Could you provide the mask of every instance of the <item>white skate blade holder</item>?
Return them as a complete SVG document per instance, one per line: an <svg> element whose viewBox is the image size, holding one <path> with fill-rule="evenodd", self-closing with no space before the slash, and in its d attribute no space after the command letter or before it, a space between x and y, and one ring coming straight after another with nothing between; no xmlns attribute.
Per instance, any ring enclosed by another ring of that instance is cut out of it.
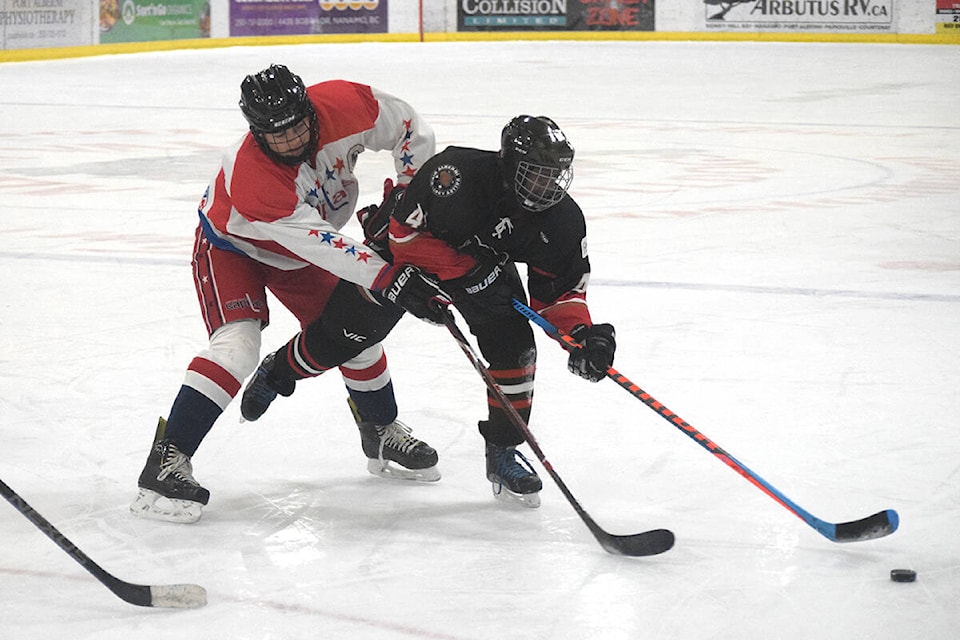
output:
<svg viewBox="0 0 960 640"><path fill-rule="evenodd" d="M137 497L130 506L130 512L137 516L148 519L184 524L193 523L200 519L202 512L202 504L198 502L179 499L167 498L156 492L149 489L140 488Z"/></svg>
<svg viewBox="0 0 960 640"><path fill-rule="evenodd" d="M370 474L387 479L406 480L420 482L435 482L439 480L441 476L436 466L420 469L409 469L393 463L391 461L372 458L368 459L367 468Z"/></svg>
<svg viewBox="0 0 960 640"><path fill-rule="evenodd" d="M534 509L539 507L541 503L539 492L526 494L522 494L511 491L502 484L498 482L491 482L491 489L496 499L505 502L522 506L522 507Z"/></svg>

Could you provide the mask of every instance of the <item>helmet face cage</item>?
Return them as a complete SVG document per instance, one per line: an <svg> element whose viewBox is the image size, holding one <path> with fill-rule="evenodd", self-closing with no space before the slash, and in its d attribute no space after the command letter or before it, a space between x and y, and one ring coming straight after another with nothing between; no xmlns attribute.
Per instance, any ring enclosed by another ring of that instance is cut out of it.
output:
<svg viewBox="0 0 960 640"><path fill-rule="evenodd" d="M563 169L520 161L515 174L515 192L521 204L524 208L534 212L539 212L545 210L561 201L570 185L573 177L573 172L571 166Z"/></svg>
<svg viewBox="0 0 960 640"><path fill-rule="evenodd" d="M505 177L522 207L533 212L541 212L560 202L566 193L573 179L572 163L574 152L565 135L551 119L542 116L538 117L523 115L513 119L503 130L500 156Z"/></svg>
<svg viewBox="0 0 960 640"><path fill-rule="evenodd" d="M254 137L261 149L273 159L284 164L295 165L307 160L315 151L319 138L319 129L314 109L307 96L306 88L301 78L282 65L275 64L259 72L245 77L241 85L240 107ZM284 143L300 151L294 154L279 152L271 147L270 139L281 137L284 132L300 124L306 117L310 120L309 127L299 136L290 138Z"/></svg>

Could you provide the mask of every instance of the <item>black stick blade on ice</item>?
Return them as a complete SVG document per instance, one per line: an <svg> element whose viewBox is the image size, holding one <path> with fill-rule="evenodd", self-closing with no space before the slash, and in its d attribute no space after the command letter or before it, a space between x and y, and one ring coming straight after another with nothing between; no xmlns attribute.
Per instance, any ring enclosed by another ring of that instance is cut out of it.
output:
<svg viewBox="0 0 960 640"><path fill-rule="evenodd" d="M78 548L9 486L0 480L0 492L6 500L56 544L119 598L131 604L146 607L181 608L195 608L203 606L207 603L206 591L202 586L191 584L163 585L142 585L126 582L112 575L101 567Z"/></svg>
<svg viewBox="0 0 960 640"><path fill-rule="evenodd" d="M586 525L605 551L614 555L635 556L648 556L663 553L671 549L674 544L674 535L670 530L659 529L623 536L611 534L601 528L583 508L554 469L542 450L529 427L513 406L455 322L453 315L448 312L445 318L445 324L465 355L480 375L488 388L508 415L511 422L523 436L530 447L568 501Z"/></svg>

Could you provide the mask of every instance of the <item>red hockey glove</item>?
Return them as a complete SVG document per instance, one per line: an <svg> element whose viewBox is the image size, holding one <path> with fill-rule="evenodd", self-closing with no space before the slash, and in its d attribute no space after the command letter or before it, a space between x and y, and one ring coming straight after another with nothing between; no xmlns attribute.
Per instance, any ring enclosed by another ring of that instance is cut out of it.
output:
<svg viewBox="0 0 960 640"><path fill-rule="evenodd" d="M607 369L612 366L616 347L614 327L610 324L595 324L589 327L584 324L578 324L569 334L582 346L570 353L568 361L568 369L579 376L592 382L597 382L605 377Z"/></svg>

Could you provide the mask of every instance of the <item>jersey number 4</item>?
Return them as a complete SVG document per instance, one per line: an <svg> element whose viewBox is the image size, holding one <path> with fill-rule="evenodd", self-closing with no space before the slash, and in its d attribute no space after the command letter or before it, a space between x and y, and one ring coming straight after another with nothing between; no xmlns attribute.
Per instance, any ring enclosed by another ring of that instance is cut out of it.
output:
<svg viewBox="0 0 960 640"><path fill-rule="evenodd" d="M409 214L404 221L404 224L415 229L420 229L423 225L425 221L426 215L419 204L418 204L414 210Z"/></svg>

